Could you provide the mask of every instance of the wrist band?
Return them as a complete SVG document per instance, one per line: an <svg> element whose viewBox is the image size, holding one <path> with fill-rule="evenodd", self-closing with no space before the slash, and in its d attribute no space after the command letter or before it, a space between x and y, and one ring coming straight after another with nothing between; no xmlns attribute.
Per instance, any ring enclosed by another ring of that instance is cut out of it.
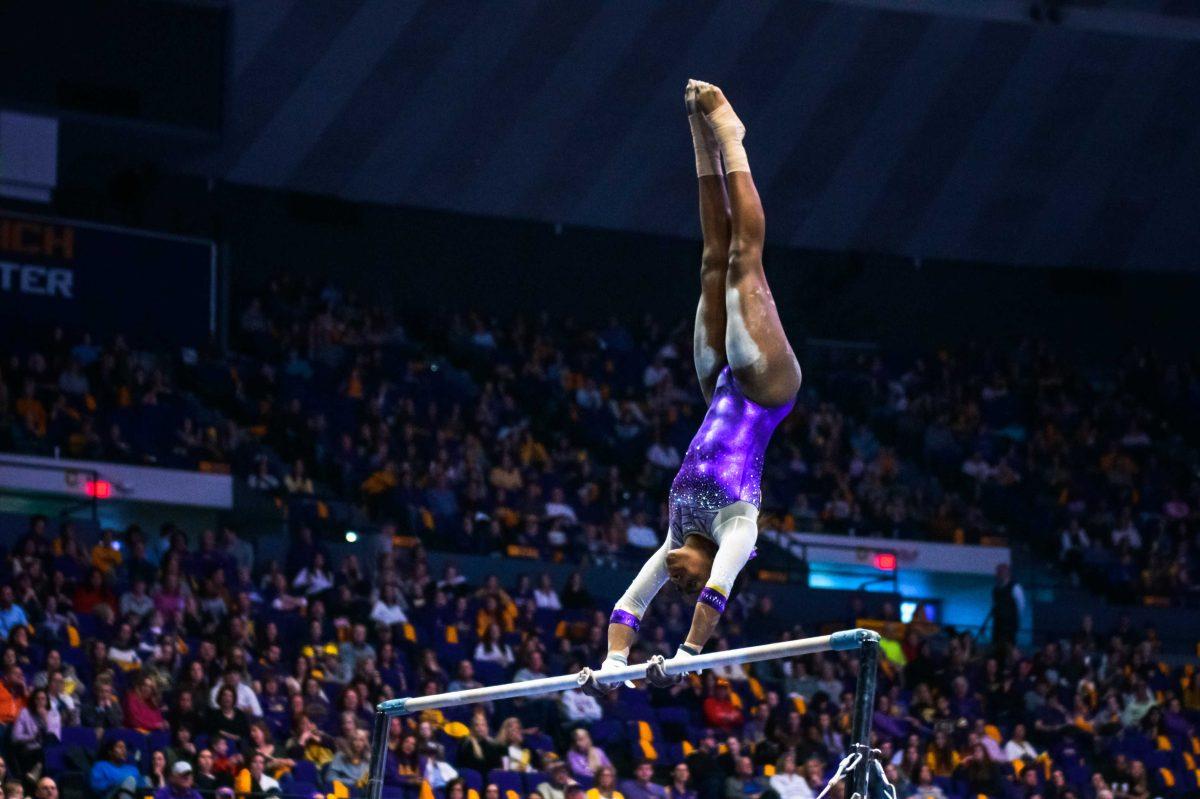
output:
<svg viewBox="0 0 1200 799"><path fill-rule="evenodd" d="M718 613L722 613L726 610L727 601L726 597L718 591L710 587L705 587L698 598L698 602L706 604L718 611Z"/></svg>
<svg viewBox="0 0 1200 799"><path fill-rule="evenodd" d="M621 624L629 627L636 632L640 629L640 621L637 616L627 611L620 609L614 609L610 617L610 623Z"/></svg>
<svg viewBox="0 0 1200 799"><path fill-rule="evenodd" d="M685 643L680 645L679 649L692 656L696 656L700 654L700 649L689 645Z"/></svg>

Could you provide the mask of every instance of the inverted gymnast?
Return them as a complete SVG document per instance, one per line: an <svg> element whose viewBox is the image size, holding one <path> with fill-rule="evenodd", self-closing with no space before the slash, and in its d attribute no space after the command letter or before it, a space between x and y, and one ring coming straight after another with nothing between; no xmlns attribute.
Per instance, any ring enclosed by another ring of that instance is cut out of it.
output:
<svg viewBox="0 0 1200 799"><path fill-rule="evenodd" d="M600 669L626 665L643 613L667 579L687 594L698 596L690 631L675 657L697 656L711 637L741 570L753 555L756 541L764 454L773 431L792 408L801 383L801 370L782 326L762 265L765 224L763 207L751 175L743 140L746 129L718 87L691 79L684 89L695 154L703 246L700 297L694 331L694 363L708 408L670 489L668 538L648 560L614 608L608 629L608 654ZM667 686L679 680L652 665L646 677L653 685ZM614 689L590 680L585 687L594 694Z"/></svg>

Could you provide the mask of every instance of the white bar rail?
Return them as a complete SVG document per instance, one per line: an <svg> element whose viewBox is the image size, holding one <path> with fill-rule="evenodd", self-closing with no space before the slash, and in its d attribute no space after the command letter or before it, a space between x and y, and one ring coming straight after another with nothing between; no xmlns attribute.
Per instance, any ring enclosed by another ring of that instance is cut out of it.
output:
<svg viewBox="0 0 1200 799"><path fill-rule="evenodd" d="M667 675L701 671L720 666L749 663L820 652L858 649L866 642L878 643L879 635L866 629L852 629L821 636L703 654L694 657L666 659L664 666ZM593 673L585 668L579 673L417 697L392 699L379 704L376 712L388 716L405 715L422 711L510 698L538 695L569 690L582 686ZM611 684L644 678L649 664L642 663L594 673L599 684Z"/></svg>

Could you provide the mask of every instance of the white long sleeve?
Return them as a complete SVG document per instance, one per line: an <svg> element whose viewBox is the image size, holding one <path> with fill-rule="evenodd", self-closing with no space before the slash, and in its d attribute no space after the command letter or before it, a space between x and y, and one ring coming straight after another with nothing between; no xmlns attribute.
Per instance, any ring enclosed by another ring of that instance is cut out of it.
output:
<svg viewBox="0 0 1200 799"><path fill-rule="evenodd" d="M632 614L640 621L650 603L668 578L667 559L670 543L667 539L659 549L655 551L645 563L624 594L616 604L616 609Z"/></svg>

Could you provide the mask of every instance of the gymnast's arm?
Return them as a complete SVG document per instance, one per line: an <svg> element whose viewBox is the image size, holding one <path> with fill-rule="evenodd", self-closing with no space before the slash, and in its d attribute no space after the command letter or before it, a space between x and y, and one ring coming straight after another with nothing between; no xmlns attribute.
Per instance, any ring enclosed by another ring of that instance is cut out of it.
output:
<svg viewBox="0 0 1200 799"><path fill-rule="evenodd" d="M637 637L641 619L652 600L668 578L667 559L670 544L668 538L650 557L639 572L623 596L618 600L611 616L608 631L608 653L602 668L619 665L627 665L630 650Z"/></svg>
<svg viewBox="0 0 1200 799"><path fill-rule="evenodd" d="M710 639L725 609L735 581L750 558L757 540L757 525L755 521L743 516L735 516L713 533L718 540L718 548L713 560L709 578L697 601L691 627L683 645L680 649L683 654L698 654Z"/></svg>

